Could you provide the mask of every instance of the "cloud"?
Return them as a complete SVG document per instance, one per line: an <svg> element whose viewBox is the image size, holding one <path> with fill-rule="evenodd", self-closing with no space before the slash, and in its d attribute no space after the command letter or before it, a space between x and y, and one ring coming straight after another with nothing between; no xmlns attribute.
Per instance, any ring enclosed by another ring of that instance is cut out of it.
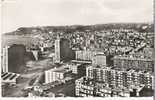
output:
<svg viewBox="0 0 155 100"><path fill-rule="evenodd" d="M152 21L153 19L153 0L17 0L17 2L10 3L6 2L5 1L2 5L2 18L3 16L2 31L5 32L12 31L21 26L32 26L53 25L62 25L83 24L97 24L113 22L143 22Z"/></svg>

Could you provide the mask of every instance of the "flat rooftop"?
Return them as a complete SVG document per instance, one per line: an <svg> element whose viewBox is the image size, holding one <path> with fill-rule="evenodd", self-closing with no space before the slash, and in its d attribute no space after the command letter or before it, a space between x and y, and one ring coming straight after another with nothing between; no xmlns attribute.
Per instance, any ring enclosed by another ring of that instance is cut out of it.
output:
<svg viewBox="0 0 155 100"><path fill-rule="evenodd" d="M131 86L127 88L128 87L118 87L112 88L110 87L105 83L94 82L96 83L95 86L96 87L98 87L100 89L104 89L112 91L123 92L121 91L128 92L129 92L133 90L134 89L138 89L136 90L141 91L144 87L144 85L131 85ZM83 85L90 86L94 87L94 84L92 79L88 79L85 77L81 77L82 78L78 79ZM86 81L88 82L84 83L84 79L85 78L85 82Z"/></svg>
<svg viewBox="0 0 155 100"><path fill-rule="evenodd" d="M143 58L131 56L116 56L112 59L116 59L129 60L135 60L148 61L153 61L153 59L149 58Z"/></svg>
<svg viewBox="0 0 155 100"><path fill-rule="evenodd" d="M58 69L54 70L54 72L65 73L69 71L68 69Z"/></svg>
<svg viewBox="0 0 155 100"><path fill-rule="evenodd" d="M65 73L70 71L67 65L63 65L57 68L54 68L46 71L58 72L61 73Z"/></svg>
<svg viewBox="0 0 155 100"><path fill-rule="evenodd" d="M83 60L71 60L72 63L84 63L91 64L92 62L91 61Z"/></svg>
<svg viewBox="0 0 155 100"><path fill-rule="evenodd" d="M10 81L14 80L20 76L20 75L15 73L9 72L5 72L1 74L2 82L6 81Z"/></svg>

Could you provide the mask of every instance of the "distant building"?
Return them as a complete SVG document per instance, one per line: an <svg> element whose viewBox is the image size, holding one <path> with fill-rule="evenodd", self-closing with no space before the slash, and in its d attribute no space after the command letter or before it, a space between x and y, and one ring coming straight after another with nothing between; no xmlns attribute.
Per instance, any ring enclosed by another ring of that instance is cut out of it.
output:
<svg viewBox="0 0 155 100"><path fill-rule="evenodd" d="M92 61L93 56L97 53L96 52L88 50L79 50L75 52L76 56L76 60L83 60Z"/></svg>
<svg viewBox="0 0 155 100"><path fill-rule="evenodd" d="M78 75L78 77L81 77L86 75L86 65L84 64L79 64L73 63L69 65L69 69L73 72L71 73Z"/></svg>
<svg viewBox="0 0 155 100"><path fill-rule="evenodd" d="M50 83L56 81L62 81L68 76L66 75L70 75L72 71L70 70L69 69L69 68L63 66L59 68L52 69L45 71L45 83Z"/></svg>
<svg viewBox="0 0 155 100"><path fill-rule="evenodd" d="M76 80L75 85L76 83L75 90L75 95L81 97L124 97L139 96L139 93L142 91L143 87L144 86L140 87L136 87L136 86L129 89L124 87L117 87L113 88L109 86L105 83L101 83L97 82L92 79L86 77L82 77L82 78Z"/></svg>
<svg viewBox="0 0 155 100"><path fill-rule="evenodd" d="M127 71L123 71L115 70L111 68L107 67L98 67L100 66L94 67L95 66L91 66L86 68L86 76L92 79L93 79L98 82L103 82L108 84L113 87L126 87L128 88L132 86L132 85L134 86L138 86L143 85L147 88L152 89L153 87L152 81L153 79L153 75L151 73L147 72L131 70Z"/></svg>
<svg viewBox="0 0 155 100"><path fill-rule="evenodd" d="M60 40L60 59L63 61L69 61L75 59L75 52L71 49L70 45L70 41L68 39L62 38Z"/></svg>
<svg viewBox="0 0 155 100"><path fill-rule="evenodd" d="M102 52L87 50L79 50L77 51L76 52L76 60L79 61L91 61L93 65L106 65L106 57L104 53Z"/></svg>
<svg viewBox="0 0 155 100"><path fill-rule="evenodd" d="M69 69L73 72L71 73L78 74L78 67L82 64L70 64L69 67Z"/></svg>
<svg viewBox="0 0 155 100"><path fill-rule="evenodd" d="M149 58L140 57L136 57L136 54L135 56L133 55L127 55L125 56L115 56L113 59L114 63L114 67L120 70L132 69L144 71L152 71L153 73L154 65L153 59Z"/></svg>
<svg viewBox="0 0 155 100"><path fill-rule="evenodd" d="M92 61L80 60L71 60L72 63L85 64L92 64Z"/></svg>
<svg viewBox="0 0 155 100"><path fill-rule="evenodd" d="M93 56L92 61L92 63L93 65L106 66L106 57L104 53L97 53L97 54Z"/></svg>
<svg viewBox="0 0 155 100"><path fill-rule="evenodd" d="M60 56L60 40L59 37L56 41L55 39L55 62L59 62L58 63L61 61Z"/></svg>

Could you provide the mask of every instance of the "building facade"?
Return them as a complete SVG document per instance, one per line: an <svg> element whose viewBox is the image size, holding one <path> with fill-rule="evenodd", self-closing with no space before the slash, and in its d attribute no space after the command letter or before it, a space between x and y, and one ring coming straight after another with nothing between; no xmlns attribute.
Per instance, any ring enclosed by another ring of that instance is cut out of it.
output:
<svg viewBox="0 0 155 100"><path fill-rule="evenodd" d="M87 65L86 67L87 64L77 64L73 63L69 65L69 69L71 70L73 74L75 74L79 77L86 76L86 69Z"/></svg>
<svg viewBox="0 0 155 100"><path fill-rule="evenodd" d="M97 53L96 52L88 50L79 50L75 52L76 56L76 60L83 60L92 61L93 56Z"/></svg>
<svg viewBox="0 0 155 100"><path fill-rule="evenodd" d="M4 47L2 50L2 67L1 65L2 69L2 72L8 72L21 73L23 71L25 63L25 59L26 49L24 45L19 45L15 44L13 45Z"/></svg>
<svg viewBox="0 0 155 100"><path fill-rule="evenodd" d="M1 62L2 66L1 64L2 68L2 72L8 72L8 50L9 46L5 46L2 50L2 59L1 57L2 61L1 59L2 63Z"/></svg>
<svg viewBox="0 0 155 100"><path fill-rule="evenodd" d="M76 83L75 90L75 95L81 97L124 97L139 96L140 91L144 88L142 87L135 87L128 89L129 88L119 87L113 88L108 86L110 85L107 84L94 81L94 80L87 77L83 77L81 78L77 80L76 79L75 85Z"/></svg>
<svg viewBox="0 0 155 100"><path fill-rule="evenodd" d="M93 65L106 66L106 55L105 57L104 53L97 53L97 54L93 56L92 61L92 63Z"/></svg>
<svg viewBox="0 0 155 100"><path fill-rule="evenodd" d="M45 83L50 83L56 81L61 81L65 78L67 77L67 74L68 76L71 72L71 70L67 69L64 67L60 68L52 69L45 71Z"/></svg>
<svg viewBox="0 0 155 100"><path fill-rule="evenodd" d="M153 59L140 57L134 57L133 55L129 55L127 56L115 56L113 60L114 60L114 67L120 70L132 69L144 71L151 71L152 73L154 66L153 68L154 64Z"/></svg>
<svg viewBox="0 0 155 100"><path fill-rule="evenodd" d="M140 71L136 72L135 70L122 71L111 69L113 68L105 67L95 67L89 66L91 67L87 67L86 72L86 76L90 78L96 80L94 81L102 82L106 83L113 87L129 87L133 85L134 86L138 86L143 85L147 88L152 89L153 87L152 81L153 79L153 75L151 73L147 72Z"/></svg>
<svg viewBox="0 0 155 100"><path fill-rule="evenodd" d="M55 39L55 62L59 63L60 61L60 39L59 37L56 41Z"/></svg>
<svg viewBox="0 0 155 100"><path fill-rule="evenodd" d="M78 67L82 64L73 64L73 63L69 65L69 69L72 70L72 73L77 74L78 74Z"/></svg>

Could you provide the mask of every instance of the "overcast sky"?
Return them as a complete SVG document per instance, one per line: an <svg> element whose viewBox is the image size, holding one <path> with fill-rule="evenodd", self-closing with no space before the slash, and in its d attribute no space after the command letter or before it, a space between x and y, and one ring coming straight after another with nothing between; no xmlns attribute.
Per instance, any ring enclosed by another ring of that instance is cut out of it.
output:
<svg viewBox="0 0 155 100"><path fill-rule="evenodd" d="M68 25L79 24L84 25L108 23L123 22L153 22L153 0L5 0L2 4L2 32L6 32L13 31L20 27L38 26L55 25Z"/></svg>

